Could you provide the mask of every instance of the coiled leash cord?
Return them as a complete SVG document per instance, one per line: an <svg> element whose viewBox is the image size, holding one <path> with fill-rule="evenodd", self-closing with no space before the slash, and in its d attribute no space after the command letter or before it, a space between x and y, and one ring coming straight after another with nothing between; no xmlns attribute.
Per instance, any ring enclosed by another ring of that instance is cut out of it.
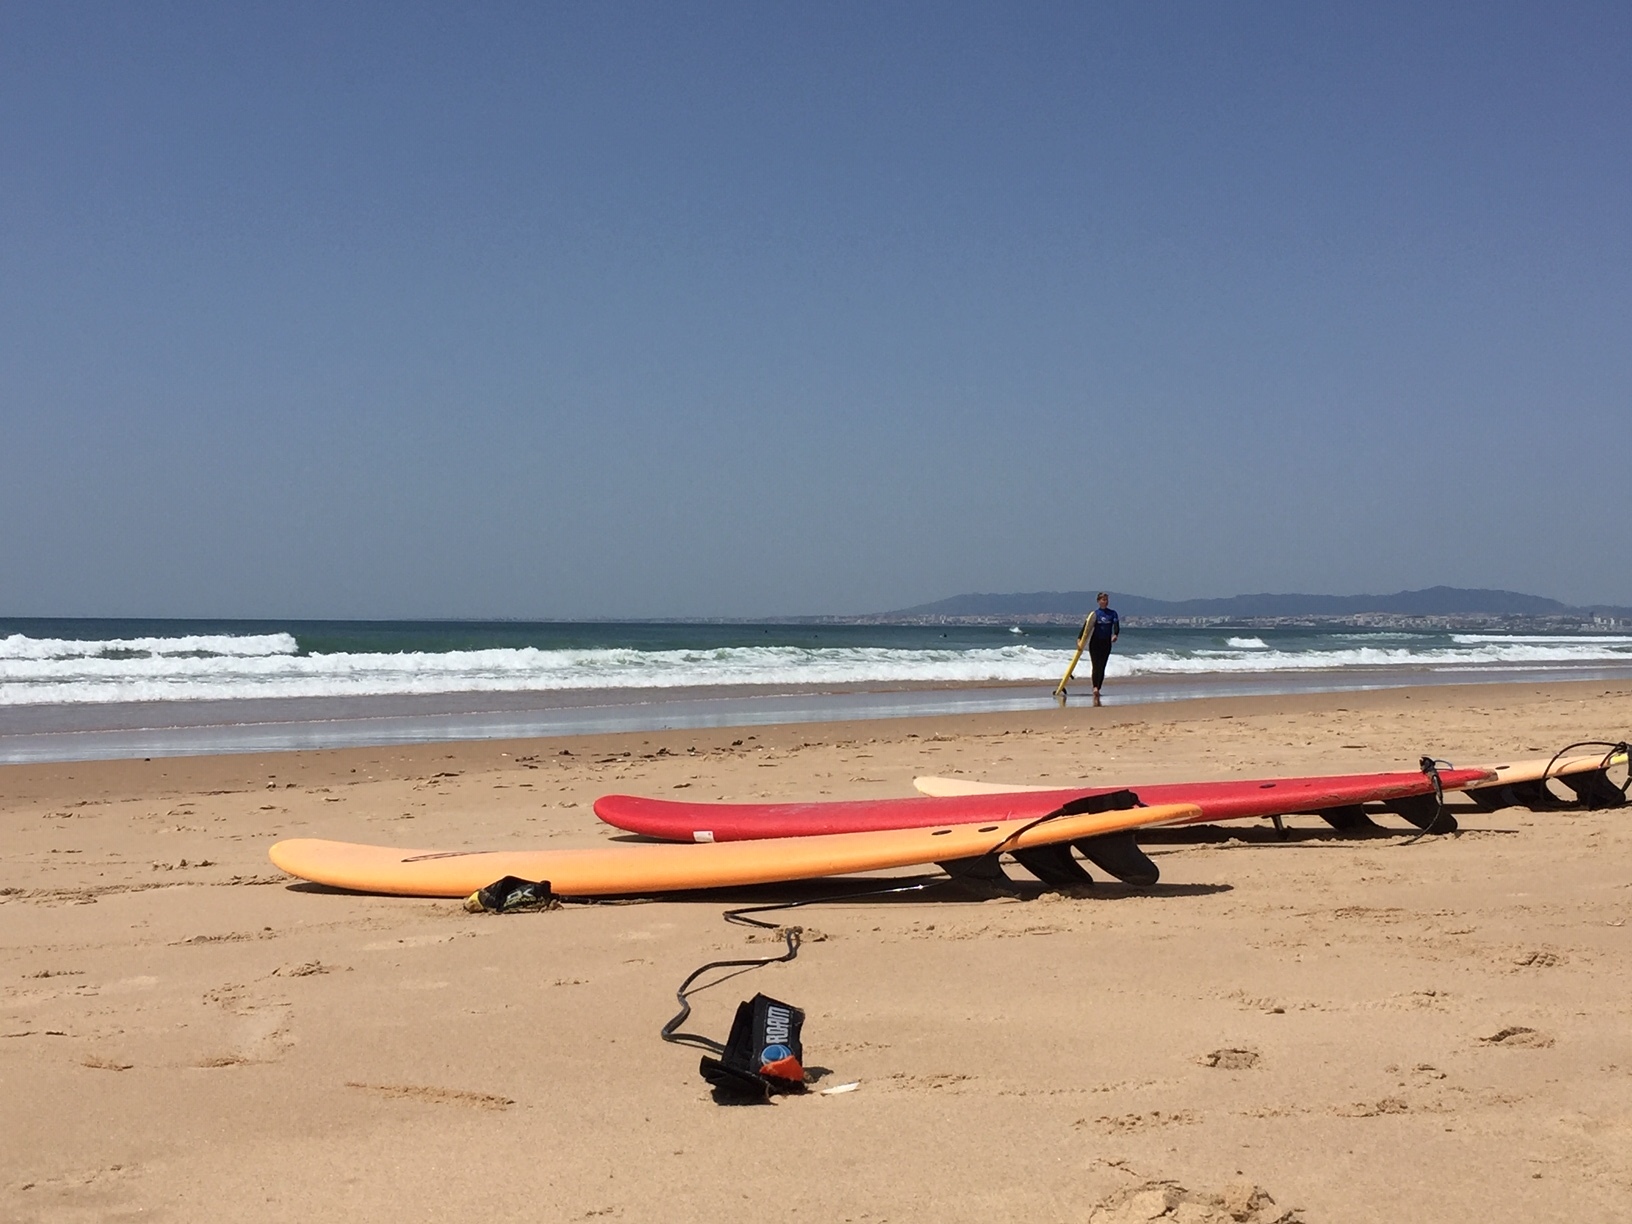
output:
<svg viewBox="0 0 1632 1224"><path fill-rule="evenodd" d="M786 941L786 950L782 955L757 958L712 961L699 967L686 977L675 994L682 1009L660 1029L663 1041L694 1046L718 1054L724 1051L724 1044L697 1034L677 1031L692 1013L689 999L694 981L710 970L733 968L745 970L795 960L801 945L804 927L782 926L752 918L750 914L795 908L818 903L835 903L918 890L947 882L939 877L925 877L909 883L830 896L741 908L723 912L725 922L779 932ZM705 989L728 979L721 978L696 989Z"/></svg>
<svg viewBox="0 0 1632 1224"><path fill-rule="evenodd" d="M1432 832L1445 813L1444 792L1443 782L1439 772L1440 767L1450 769L1455 767L1451 762L1424 755L1419 761L1419 768L1431 781L1435 803L1434 816L1414 835L1400 845L1407 846L1414 844Z"/></svg>
<svg viewBox="0 0 1632 1224"><path fill-rule="evenodd" d="M1587 747L1608 749L1599 766L1599 772L1603 774L1605 785L1620 792L1624 800L1632 786L1632 748L1626 740L1615 743L1604 741L1581 741L1567 745L1556 752L1549 761L1539 784L1541 794L1560 806L1568 806L1569 800L1558 800L1547 786L1552 770L1559 760L1575 749ZM1608 771L1617 756L1627 756L1628 774L1627 780L1618 787L1608 780ZM1589 811L1594 810L1597 805L1589 801L1584 801Z"/></svg>
<svg viewBox="0 0 1632 1224"><path fill-rule="evenodd" d="M676 992L681 1010L660 1029L660 1037L667 1042L690 1045L718 1054L724 1051L723 1044L697 1034L678 1031L691 1013L689 998L695 981L710 970L731 968L744 970L791 961L797 957L803 933L803 927L778 926L748 915L918 891L970 878L979 864L995 858L1026 832L1056 818L1094 810L1099 796L1083 796L1031 821L1010 833L984 853L964 861L958 870L941 877L918 877L902 883L837 895L738 908L723 912L722 917L728 923L781 932L786 942L786 950L782 955L758 958L713 961L700 966L685 978ZM695 989L701 990L727 979L722 978Z"/></svg>

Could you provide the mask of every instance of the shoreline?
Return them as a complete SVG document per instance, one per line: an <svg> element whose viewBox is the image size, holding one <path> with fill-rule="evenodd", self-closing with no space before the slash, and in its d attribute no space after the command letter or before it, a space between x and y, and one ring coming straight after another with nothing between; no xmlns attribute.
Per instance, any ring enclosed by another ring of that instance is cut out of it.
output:
<svg viewBox="0 0 1632 1224"><path fill-rule="evenodd" d="M1449 685L1265 694L1218 694L1169 703L1043 704L1018 710L956 711L920 715L743 725L648 727L549 735L329 745L243 752L57 759L0 763L0 776L12 797L44 794L49 788L83 782L99 787L139 785L142 793L178 793L191 787L205 791L255 777L301 778L301 785L355 781L353 774L375 779L415 777L427 770L509 767L520 760L532 771L546 763L571 768L590 760L613 767L611 776L636 782L641 761L650 769L717 754L771 752L796 756L805 749L847 744L920 745L924 754L942 755L941 744L1061 742L1150 737L1149 749L1096 764L1089 757L1076 773L1021 756L1024 770L1043 778L1131 784L1116 762L1147 756L1151 768L1137 782L1240 777L1236 769L1187 770L1179 761L1168 765L1157 750L1173 727L1210 728L1232 735L1244 726L1403 718L1412 723L1478 710L1483 721L1527 726L1536 707L1621 709L1621 725L1589 726L1575 734L1560 724L1557 734L1475 739L1456 733L1425 736L1389 756L1377 746L1308 738L1303 731L1277 749L1278 770L1289 775L1414 770L1421 755L1431 755L1461 765L1546 755L1577 738L1632 739L1632 680L1575 680L1532 683ZM929 772L981 775L979 758ZM912 794L911 775L896 775L894 794ZM998 780L1031 780L1011 772L985 770ZM877 793L876 788L848 786L859 797ZM827 781L817 797L828 798L837 788ZM1481 754L1474 746L1488 740L1492 746ZM851 783L877 781L858 774ZM162 778L160 791L148 784Z"/></svg>
<svg viewBox="0 0 1632 1224"><path fill-rule="evenodd" d="M580 690L510 693L450 693L377 697L288 698L0 706L0 764L256 753L662 731L841 723L854 721L1043 711L1058 704L1044 685L995 682L959 684L907 683ZM1522 668L1383 667L1124 678L1106 686L1107 708L1206 701L1229 697L1346 693L1425 688L1526 684L1622 682L1632 678L1626 668L1536 667ZM1071 703L1084 700L1086 685L1077 678Z"/></svg>

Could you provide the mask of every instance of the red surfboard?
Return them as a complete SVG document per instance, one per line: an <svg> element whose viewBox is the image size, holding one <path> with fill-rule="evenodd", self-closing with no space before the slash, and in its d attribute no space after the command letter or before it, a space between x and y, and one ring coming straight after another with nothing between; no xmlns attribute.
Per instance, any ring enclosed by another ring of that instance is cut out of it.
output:
<svg viewBox="0 0 1632 1224"><path fill-rule="evenodd" d="M1035 819L1088 796L1111 795L1124 788L1080 788L942 797L919 797L797 803L699 803L613 794L595 800L594 812L607 824L659 840L709 842L819 835L998 820ZM1359 805L1381 801L1413 824L1445 832L1455 828L1454 818L1435 804L1432 780L1422 772L1399 773L1151 785L1129 788L1143 805L1195 804L1201 813L1189 823L1282 816L1303 813L1320 814L1339 828L1370 824ZM1444 789L1453 790L1496 778L1488 769L1443 769L1439 775Z"/></svg>

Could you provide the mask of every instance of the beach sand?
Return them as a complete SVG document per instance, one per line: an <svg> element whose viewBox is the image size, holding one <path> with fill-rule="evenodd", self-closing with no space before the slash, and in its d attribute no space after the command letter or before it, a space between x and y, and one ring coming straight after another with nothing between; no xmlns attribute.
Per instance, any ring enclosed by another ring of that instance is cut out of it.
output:
<svg viewBox="0 0 1632 1224"><path fill-rule="evenodd" d="M344 895L292 883L267 863L272 841L302 835L436 848L597 845L613 836L590 812L596 795L617 791L710 801L908 795L918 773L1018 781L1126 783L1409 768L1425 753L1467 764L1545 755L1568 742L1632 732L1632 684L1593 682L1232 699L1021 714L0 768L0 1112L0 1219L990 1221L1269 1220L1598 1221L1625 1216L1632 1185L1632 811L1460 813L1462 832L1440 837L1346 838L1305 817L1283 841L1264 823L1147 841L1163 882L1145 893L1101 882L1089 897L981 900L947 891L812 906L788 916L810 932L798 960L739 976L698 996L690 1028L723 1038L736 1003L759 989L805 1008L806 1063L856 1090L739 1109L712 1104L691 1051L658 1040L680 980L704 960L775 953L780 943L721 922L729 897L472 917L457 902ZM811 896L799 886L737 896Z"/></svg>

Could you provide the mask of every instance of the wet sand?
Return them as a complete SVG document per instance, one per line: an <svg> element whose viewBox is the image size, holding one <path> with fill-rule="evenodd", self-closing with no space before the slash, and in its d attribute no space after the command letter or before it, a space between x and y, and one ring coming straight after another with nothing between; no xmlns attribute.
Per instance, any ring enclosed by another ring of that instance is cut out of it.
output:
<svg viewBox="0 0 1632 1224"><path fill-rule="evenodd" d="M855 721L994 713L1034 714L1055 708L1048 682L960 684L893 682L792 686L731 686L413 694L0 706L0 764L301 751L448 742ZM1632 682L1632 666L1354 667L1323 669L1146 676L1112 680L1111 689L1119 706L1250 696L1286 696L1442 686L1448 683L1533 685L1577 681ZM1086 680L1072 685L1072 701L1088 700Z"/></svg>
<svg viewBox="0 0 1632 1224"><path fill-rule="evenodd" d="M1425 753L1466 764L1538 756L1576 739L1621 739L1632 731L1632 683L1599 681L1259 697L981 715L0 768L0 1075L4 1075L0 1218L21 1220L527 1217L546 1220L1273 1220L1611 1220L1632 1197L1632 811L1459 813L1461 833L1440 837L1344 837L1305 817L1283 841L1265 824L1149 841L1163 883L1145 892L1101 882L1089 897L981 900L943 890L797 911L811 937L796 961L736 978L698 996L691 1028L723 1037L736 1002L760 989L806 1008L806 1062L856 1091L736 1110L711 1104L692 1052L657 1040L681 978L704 960L775 952L777 945L719 920L731 899L816 895L815 887L501 917L468 915L454 902L351 896L294 884L268 865L266 846L289 835L451 848L596 845L609 838L589 804L611 790L716 801L907 795L918 773L1019 781L1126 783L1407 768Z"/></svg>

